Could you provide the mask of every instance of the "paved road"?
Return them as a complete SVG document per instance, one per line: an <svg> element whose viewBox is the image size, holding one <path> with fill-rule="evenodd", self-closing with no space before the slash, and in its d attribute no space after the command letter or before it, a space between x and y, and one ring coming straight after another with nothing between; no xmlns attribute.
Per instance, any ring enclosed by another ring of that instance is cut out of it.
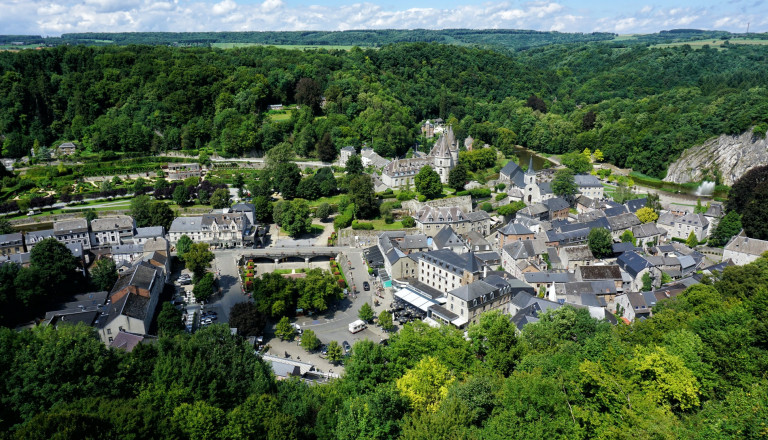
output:
<svg viewBox="0 0 768 440"><path fill-rule="evenodd" d="M357 341L366 339L376 342L388 337L386 333L376 326L372 326L365 330L355 334L348 333L348 324L358 319L358 313L363 303L367 302L373 307L373 281L367 271L367 267L364 262L362 250L351 248L337 248L344 255L340 261L350 284L355 286L360 293L356 296L350 294L325 313L313 317L303 316L293 320L304 329L313 329L324 344L334 340L340 343L345 340L353 344ZM242 254L249 253L249 249L237 249L233 250L214 250L215 258L213 268L219 275L219 283L221 294L214 297L210 303L204 306L205 310L212 310L218 313L220 323L228 322L230 308L237 303L250 300L242 291L238 277L236 261ZM315 363L323 371L341 372L343 367L331 365L316 353L308 353L295 342L281 341L274 337L274 326L265 329L265 343L272 347L271 354L281 356L287 354L292 358L300 357L302 361ZM362 289L364 280L372 284L372 290L366 292ZM380 311L384 306L383 302L376 310Z"/></svg>

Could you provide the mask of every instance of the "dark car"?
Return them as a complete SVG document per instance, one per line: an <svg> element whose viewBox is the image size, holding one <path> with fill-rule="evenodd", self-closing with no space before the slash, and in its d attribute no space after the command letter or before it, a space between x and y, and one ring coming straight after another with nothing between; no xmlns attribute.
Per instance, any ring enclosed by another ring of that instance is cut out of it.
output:
<svg viewBox="0 0 768 440"><path fill-rule="evenodd" d="M344 348L345 353L349 353L351 349L351 346L348 341L343 341L342 344L343 350Z"/></svg>
<svg viewBox="0 0 768 440"><path fill-rule="evenodd" d="M320 348L320 352L323 356L327 355L328 348L327 344L322 344Z"/></svg>
<svg viewBox="0 0 768 440"><path fill-rule="evenodd" d="M370 284L366 281L363 282L363 287L365 291L369 291L370 289Z"/></svg>

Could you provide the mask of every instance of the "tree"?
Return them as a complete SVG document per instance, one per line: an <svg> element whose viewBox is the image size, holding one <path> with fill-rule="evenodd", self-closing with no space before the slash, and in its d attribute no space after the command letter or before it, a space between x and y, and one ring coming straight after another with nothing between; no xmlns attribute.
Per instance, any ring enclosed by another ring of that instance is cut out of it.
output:
<svg viewBox="0 0 768 440"><path fill-rule="evenodd" d="M618 203L623 204L627 202L628 200L632 200L634 196L630 188L626 186L625 182L618 182L616 189L613 195L613 200Z"/></svg>
<svg viewBox="0 0 768 440"><path fill-rule="evenodd" d="M267 197L263 196L258 196L253 199L254 211L254 219L260 223L271 223L273 219L272 218L273 207L272 204Z"/></svg>
<svg viewBox="0 0 768 440"><path fill-rule="evenodd" d="M315 213L315 217L324 221L329 217L332 212L332 208L331 208L330 204L324 202L318 206Z"/></svg>
<svg viewBox="0 0 768 440"><path fill-rule="evenodd" d="M468 177L466 166L460 161L449 173L448 182L448 186L458 191L463 191Z"/></svg>
<svg viewBox="0 0 768 440"><path fill-rule="evenodd" d="M588 245L593 255L597 258L606 258L613 255L612 247L613 241L610 232L604 228L593 228L590 232L588 238Z"/></svg>
<svg viewBox="0 0 768 440"><path fill-rule="evenodd" d="M172 199L177 205L182 206L187 203L189 197L187 189L184 185L177 185L173 192Z"/></svg>
<svg viewBox="0 0 768 440"><path fill-rule="evenodd" d="M315 351L320 345L320 341L313 330L309 329L305 329L301 337L301 347L310 352Z"/></svg>
<svg viewBox="0 0 768 440"><path fill-rule="evenodd" d="M675 411L684 411L689 410L699 405L699 383L691 371L686 367L681 358L668 352L667 348L658 346L641 349L634 361L634 368L640 378L644 391L648 393L652 399L666 408Z"/></svg>
<svg viewBox="0 0 768 440"><path fill-rule="evenodd" d="M741 220L745 234L749 237L764 240L768 240L768 195L760 195L752 199L742 211L742 216Z"/></svg>
<svg viewBox="0 0 768 440"><path fill-rule="evenodd" d="M161 335L170 335L178 333L184 330L184 325L182 321L182 313L175 307L171 303L166 301L162 305L160 312L158 315L157 320L158 329Z"/></svg>
<svg viewBox="0 0 768 440"><path fill-rule="evenodd" d="M431 356L427 356L420 360L414 368L408 370L401 378L396 381L396 385L401 394L409 400L415 412L419 412L424 411L433 412L437 410L442 399L447 396L449 386L453 383L455 379L452 373L436 358Z"/></svg>
<svg viewBox="0 0 768 440"><path fill-rule="evenodd" d="M334 145L329 132L326 132L318 143L316 147L317 153L320 160L324 162L330 162L334 161L337 155L337 151Z"/></svg>
<svg viewBox="0 0 768 440"><path fill-rule="evenodd" d="M762 165L753 168L748 171L737 180L734 183L728 194L728 199L726 203L726 211L735 211L743 216L751 202L757 197L768 194L768 165Z"/></svg>
<svg viewBox="0 0 768 440"><path fill-rule="evenodd" d="M336 364L341 361L343 356L343 352L342 348L337 341L333 340L329 342L327 349L326 357L329 362Z"/></svg>
<svg viewBox="0 0 768 440"><path fill-rule="evenodd" d="M183 403L173 410L173 419L180 427L182 432L191 440L205 440L215 438L220 438L220 434L225 424L226 419L224 410L203 401L196 401L193 403Z"/></svg>
<svg viewBox="0 0 768 440"><path fill-rule="evenodd" d="M386 310L382 310L378 316L378 322L381 327L386 331L391 331L394 327L393 318L390 312Z"/></svg>
<svg viewBox="0 0 768 440"><path fill-rule="evenodd" d="M355 207L355 216L360 219L369 219L376 215L378 211L377 201L375 195L373 183L369 174L363 174L354 177L350 180L349 187L349 198Z"/></svg>
<svg viewBox="0 0 768 440"><path fill-rule="evenodd" d="M79 281L82 277L76 270L78 265L76 259L65 245L54 238L47 238L37 243L30 252L30 269L34 270L37 278L36 284L47 290L62 294L74 293L79 287Z"/></svg>
<svg viewBox="0 0 768 440"><path fill-rule="evenodd" d="M207 301L213 295L214 291L214 276L212 272L208 272L198 279L193 288L193 293L197 301Z"/></svg>
<svg viewBox="0 0 768 440"><path fill-rule="evenodd" d="M251 302L240 302L231 307L229 315L229 326L233 328L237 328L238 334L245 337L261 335L266 322L266 316L258 310L258 308Z"/></svg>
<svg viewBox="0 0 768 440"><path fill-rule="evenodd" d="M175 216L175 214L168 204L162 201L155 201L149 204L147 213L148 219L145 224L141 225L137 224L138 227L155 226L163 226L167 232L169 230Z"/></svg>
<svg viewBox="0 0 768 440"><path fill-rule="evenodd" d="M15 232L15 230L8 220L4 218L0 219L0 234L9 234Z"/></svg>
<svg viewBox="0 0 768 440"><path fill-rule="evenodd" d="M209 249L208 243L194 243L184 255L185 267L193 273L196 279L202 278L214 257L213 253Z"/></svg>
<svg viewBox="0 0 768 440"><path fill-rule="evenodd" d="M349 157L345 165L345 171L347 175L358 175L363 173L363 167L361 155L355 154Z"/></svg>
<svg viewBox="0 0 768 440"><path fill-rule="evenodd" d="M644 273L641 279L642 283L642 291L646 291L645 292L653 290L653 281L649 273L647 272L645 273Z"/></svg>
<svg viewBox="0 0 768 440"><path fill-rule="evenodd" d="M360 309L359 308L358 316L362 321L369 322L372 318L373 320L374 313L369 303L368 304L367 302L362 305Z"/></svg>
<svg viewBox="0 0 768 440"><path fill-rule="evenodd" d="M636 245L636 241L634 235L632 231L628 229L628 230L624 231L620 237L621 242L627 243L631 243L634 247Z"/></svg>
<svg viewBox="0 0 768 440"><path fill-rule="evenodd" d="M147 190L147 185L146 180L140 177L139 177L134 181L132 189L134 195L140 195L144 194Z"/></svg>
<svg viewBox="0 0 768 440"><path fill-rule="evenodd" d="M711 235L708 241L709 246L724 246L732 237L740 232L742 228L741 217L736 211L729 211L718 223Z"/></svg>
<svg viewBox="0 0 768 440"><path fill-rule="evenodd" d="M565 198L570 201L576 193L578 189L576 185L573 172L568 168L556 171L551 187L554 194Z"/></svg>
<svg viewBox="0 0 768 440"><path fill-rule="evenodd" d="M297 187L301 179L301 173L297 165L291 162L279 163L272 175L274 182L275 189L282 194L283 198L287 199L291 199L295 197Z"/></svg>
<svg viewBox="0 0 768 440"><path fill-rule="evenodd" d="M415 227L415 219L411 216L404 216L401 221L404 228L411 228Z"/></svg>
<svg viewBox="0 0 768 440"><path fill-rule="evenodd" d="M98 218L98 214L95 209L91 208L92 209L87 209L84 214L85 219L90 223L92 221Z"/></svg>
<svg viewBox="0 0 768 440"><path fill-rule="evenodd" d="M649 208L658 214L662 209L658 193L649 193L646 197L647 201L645 207Z"/></svg>
<svg viewBox="0 0 768 440"><path fill-rule="evenodd" d="M595 150L592 155L595 162L602 162L604 161L604 157L603 152L599 149L595 149Z"/></svg>
<svg viewBox="0 0 768 440"><path fill-rule="evenodd" d="M594 128L596 120L596 114L590 110L582 116L582 130L587 131L591 130Z"/></svg>
<svg viewBox="0 0 768 440"><path fill-rule="evenodd" d="M177 242L176 246L176 250L178 258L183 261L184 260L184 256L190 249L193 243L190 237L185 234L183 234Z"/></svg>
<svg viewBox="0 0 768 440"><path fill-rule="evenodd" d="M698 241L694 231L691 231L685 243L688 247L693 248L697 246L698 246Z"/></svg>
<svg viewBox="0 0 768 440"><path fill-rule="evenodd" d="M544 101L540 98L534 94L531 94L527 100L526 106L531 108L542 113L547 113L547 107Z"/></svg>
<svg viewBox="0 0 768 440"><path fill-rule="evenodd" d="M215 209L220 209L224 208L229 207L230 203L229 191L224 188L217 188L213 193L210 198L210 202L211 206Z"/></svg>
<svg viewBox="0 0 768 440"><path fill-rule="evenodd" d="M655 211L648 207L644 207L639 209L636 213L636 215L641 222L642 223L647 223L656 221L658 219L658 215Z"/></svg>
<svg viewBox="0 0 768 440"><path fill-rule="evenodd" d="M297 103L303 106L307 106L311 109L313 114L317 114L320 110L321 97L322 93L322 87L318 82L311 78L304 77L299 80L296 86L295 93L295 98Z"/></svg>
<svg viewBox="0 0 768 440"><path fill-rule="evenodd" d="M414 178L415 187L418 192L429 199L434 199L442 194L442 186L439 174L433 170L430 166L425 165Z"/></svg>
<svg viewBox="0 0 768 440"><path fill-rule="evenodd" d="M520 201L515 202L501 206L497 210L497 214L505 216L514 216L518 211L522 209L526 206L524 202Z"/></svg>
<svg viewBox="0 0 768 440"><path fill-rule="evenodd" d="M573 171L574 174L586 173L592 169L592 166L588 158L584 155L580 153L576 152L573 152L565 154L561 157L561 163L568 168Z"/></svg>
<svg viewBox="0 0 768 440"><path fill-rule="evenodd" d="M110 258L99 259L91 270L91 280L95 288L100 291L110 291L114 285L118 278L115 261Z"/></svg>
<svg viewBox="0 0 768 440"><path fill-rule="evenodd" d="M291 237L297 237L311 231L312 221L308 204L306 200L299 199L283 203L283 209L278 220L277 215L275 219L280 225Z"/></svg>
<svg viewBox="0 0 768 440"><path fill-rule="evenodd" d="M471 340L472 348L479 358L483 360L490 370L508 376L513 370L518 360L520 352L517 346L516 327L507 316L496 310L481 314L479 322L470 326L468 330L468 336Z"/></svg>
<svg viewBox="0 0 768 440"><path fill-rule="evenodd" d="M282 340L292 340L295 335L295 328L292 326L288 317L285 316L280 319L275 328L275 335Z"/></svg>

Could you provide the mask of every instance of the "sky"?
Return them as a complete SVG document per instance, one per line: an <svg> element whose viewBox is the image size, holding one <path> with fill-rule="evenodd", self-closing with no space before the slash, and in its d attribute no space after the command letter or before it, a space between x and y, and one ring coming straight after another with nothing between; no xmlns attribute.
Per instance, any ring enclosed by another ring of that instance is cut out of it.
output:
<svg viewBox="0 0 768 440"><path fill-rule="evenodd" d="M53 2L45 0L0 0L0 34L57 36L63 33L84 32L144 32L328 30L373 29L435 29L458 28L487 29L529 29L545 31L578 32L653 33L667 29L689 28L745 32L749 22L749 32L768 32L768 3L764 0L670 0L658 2L599 0L520 1L432 0L425 1L391 0L352 1L344 0L66 0Z"/></svg>

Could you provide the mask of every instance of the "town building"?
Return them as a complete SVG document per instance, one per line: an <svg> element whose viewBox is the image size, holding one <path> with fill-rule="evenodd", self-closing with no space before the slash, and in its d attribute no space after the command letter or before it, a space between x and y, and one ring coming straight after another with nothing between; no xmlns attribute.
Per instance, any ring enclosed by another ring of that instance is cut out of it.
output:
<svg viewBox="0 0 768 440"><path fill-rule="evenodd" d="M599 200L604 198L604 187L597 177L590 174L578 174L574 176L574 182L578 189L578 193L589 198Z"/></svg>
<svg viewBox="0 0 768 440"><path fill-rule="evenodd" d="M460 286L469 284L482 277L482 262L475 257L474 252L463 254L457 254L449 250L438 250L422 253L417 257L418 263L418 281L441 292L445 292L455 289Z"/></svg>
<svg viewBox="0 0 768 440"><path fill-rule="evenodd" d="M14 254L19 254L24 252L24 238L21 232L0 235L0 254L4 256Z"/></svg>
<svg viewBox="0 0 768 440"><path fill-rule="evenodd" d="M84 250L90 250L91 246L88 222L85 218L75 218L77 219L64 220L54 222L54 235L57 240L65 244L70 243L81 243Z"/></svg>
<svg viewBox="0 0 768 440"><path fill-rule="evenodd" d="M760 240L746 237L743 233L731 238L724 248L722 261L726 261L730 260L737 265L744 265L752 262L758 259L763 253L768 252L768 241Z"/></svg>
<svg viewBox="0 0 768 440"><path fill-rule="evenodd" d="M429 237L433 237L445 226L450 226L458 235L464 235L474 230L484 236L489 234L492 221L489 215L484 211L477 211L469 213L465 213L461 208L455 207L434 207L427 205L421 208L414 216L417 228L423 233Z"/></svg>
<svg viewBox="0 0 768 440"><path fill-rule="evenodd" d="M183 180L190 177L201 177L202 173L202 169L198 163L169 163L167 167L167 180Z"/></svg>
<svg viewBox="0 0 768 440"><path fill-rule="evenodd" d="M442 183L447 184L450 171L458 164L458 150L459 148L451 127L447 127L443 133L438 139L429 154L423 157L416 157L404 159L397 159L390 162L383 168L381 176L382 182L390 188L404 188L414 186L414 178L424 166L429 166L435 170L438 174Z"/></svg>
<svg viewBox="0 0 768 440"><path fill-rule="evenodd" d="M93 247L99 247L117 245L129 242L133 242L135 227L135 222L133 218L129 216L116 216L114 217L98 218L91 221L91 242Z"/></svg>
<svg viewBox="0 0 768 440"><path fill-rule="evenodd" d="M345 167L348 159L352 156L357 155L356 149L354 147L350 146L346 146L340 150L340 153L339 166L344 167Z"/></svg>

